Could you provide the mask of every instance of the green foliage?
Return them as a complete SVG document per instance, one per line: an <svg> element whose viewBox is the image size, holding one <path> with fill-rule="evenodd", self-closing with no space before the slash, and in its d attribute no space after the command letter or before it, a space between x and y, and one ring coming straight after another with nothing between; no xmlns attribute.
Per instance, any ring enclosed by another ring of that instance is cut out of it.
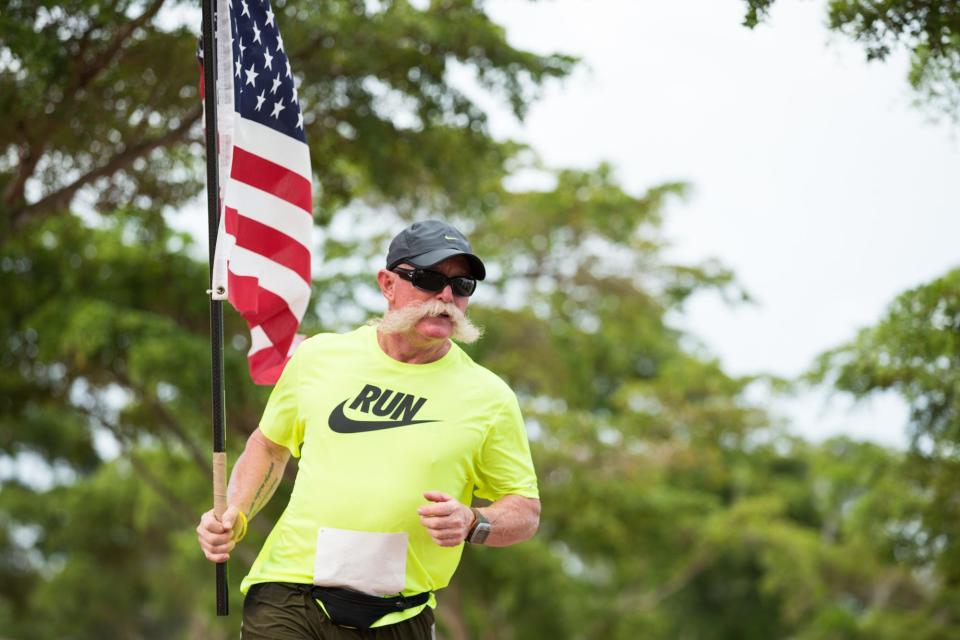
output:
<svg viewBox="0 0 960 640"><path fill-rule="evenodd" d="M915 563L935 566L941 579L953 587L960 579L960 478L957 449L960 444L960 379L956 370L960 359L960 270L953 270L942 277L904 293L895 300L879 323L860 332L854 341L823 355L811 377L815 380L828 380L838 388L861 398L878 392L895 391L909 403L912 442L907 479L925 490L913 511L914 522L902 517L892 552Z"/></svg>
<svg viewBox="0 0 960 640"><path fill-rule="evenodd" d="M69 204L78 191L84 187L103 210L132 203L146 208L155 203L179 204L198 190L195 158L180 149L164 148L184 141L199 119L195 68L183 62L192 58L195 45L194 36L185 28L163 29L155 17L164 3L160 0L150 2L73 0L67 3L26 0L6 2L0 23L0 110L4 115L0 128L0 223L5 231L21 226L32 215L47 215Z"/></svg>
<svg viewBox="0 0 960 640"><path fill-rule="evenodd" d="M418 9L406 1L333 0L322 3L278 0L274 6L282 27L293 69L304 81L300 93L314 168L323 190L317 204L321 222L358 196L380 197L409 210L427 206L446 211L479 211L487 207L482 196L498 184L514 145L493 141L487 133L485 114L448 80L457 64L522 115L544 80L566 76L575 60L567 55L542 56L513 48L476 0L441 0ZM134 205L157 216L164 206L178 206L197 193L203 183L197 155L201 135L195 52L199 24L184 26L172 16L197 5L180 0L74 0L65 4L36 0L12 0L0 15L0 212L0 230L20 229L30 218L55 215L79 194L92 201L101 212Z"/></svg>

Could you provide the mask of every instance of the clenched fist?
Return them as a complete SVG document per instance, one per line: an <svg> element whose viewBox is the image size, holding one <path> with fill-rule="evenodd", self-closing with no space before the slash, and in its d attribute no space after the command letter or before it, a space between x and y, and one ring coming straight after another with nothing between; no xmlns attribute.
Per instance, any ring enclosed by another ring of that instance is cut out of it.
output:
<svg viewBox="0 0 960 640"><path fill-rule="evenodd" d="M454 547L463 542L469 532L474 520L474 514L468 506L464 505L446 493L435 491L428 491L422 495L431 503L420 507L417 511L422 524L437 544L444 547Z"/></svg>
<svg viewBox="0 0 960 640"><path fill-rule="evenodd" d="M212 509L204 513L196 530L200 546L208 560L215 563L221 563L229 560L229 552L236 546L234 529L239 513L236 507L230 506L223 514L219 520Z"/></svg>

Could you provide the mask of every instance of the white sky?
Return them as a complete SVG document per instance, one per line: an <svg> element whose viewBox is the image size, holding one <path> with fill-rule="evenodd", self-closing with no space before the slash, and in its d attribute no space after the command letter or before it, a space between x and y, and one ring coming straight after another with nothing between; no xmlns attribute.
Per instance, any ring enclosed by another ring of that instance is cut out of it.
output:
<svg viewBox="0 0 960 640"><path fill-rule="evenodd" d="M852 337L858 328L877 322L887 304L902 290L929 280L960 264L956 248L960 218L953 214L960 195L960 182L956 178L960 149L952 125L930 123L929 113L913 106L914 95L906 82L906 56L867 65L861 47L827 31L823 1L779 0L768 22L752 32L741 25L745 4L738 0L685 0L681 2L645 2L638 0L555 0L547 2L492 1L488 6L493 19L505 26L512 44L539 52L559 51L582 56L586 66L565 83L552 85L521 126L502 107L480 100L491 111L493 133L531 143L550 167L590 167L605 159L613 164L622 183L635 194L662 181L682 179L694 185L694 198L670 208L667 231L675 246L672 256L685 261L715 257L734 270L758 304L731 309L711 295L695 299L682 321L733 374L767 372L793 377L805 369L817 354ZM824 393L813 393L775 405L799 434L816 439L839 432L892 444L904 444L905 406L891 396L855 408L843 397L827 402Z"/></svg>

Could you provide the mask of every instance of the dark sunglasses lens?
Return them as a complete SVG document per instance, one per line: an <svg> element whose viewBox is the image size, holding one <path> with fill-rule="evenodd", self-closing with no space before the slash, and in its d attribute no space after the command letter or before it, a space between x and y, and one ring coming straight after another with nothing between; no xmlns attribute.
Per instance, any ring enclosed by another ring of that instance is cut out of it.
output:
<svg viewBox="0 0 960 640"><path fill-rule="evenodd" d="M446 285L446 280L443 275L437 272L425 270L418 270L413 272L411 282L417 287L424 290L432 292L440 292Z"/></svg>
<svg viewBox="0 0 960 640"><path fill-rule="evenodd" d="M464 297L471 296L476 287L476 279L469 277L456 277L450 279L451 288L454 294Z"/></svg>
<svg viewBox="0 0 960 640"><path fill-rule="evenodd" d="M411 280L412 284L418 288L432 292L441 292L449 283L454 294L463 297L470 296L474 292L476 285L476 279L469 277L461 277L447 278L444 274L429 270L417 270L412 273Z"/></svg>

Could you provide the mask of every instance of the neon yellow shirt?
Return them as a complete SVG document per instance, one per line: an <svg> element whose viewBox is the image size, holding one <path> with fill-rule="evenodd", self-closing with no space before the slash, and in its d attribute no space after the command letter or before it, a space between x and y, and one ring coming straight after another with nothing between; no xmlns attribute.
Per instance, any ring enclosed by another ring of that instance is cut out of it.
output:
<svg viewBox="0 0 960 640"><path fill-rule="evenodd" d="M298 474L290 500L241 586L243 593L253 584L270 581L312 584L318 549L318 531L324 528L361 532L406 533L404 596L446 587L459 562L464 546L439 547L421 524L416 509L427 503L423 491L443 491L468 506L473 495L493 501L509 494L539 498L537 483L521 413L514 393L499 377L477 364L455 344L436 362L413 365L394 360L381 350L373 327L362 327L348 334L320 334L301 343L272 392L259 426L264 435L300 458ZM374 626L395 623L421 612L422 606L382 617Z"/></svg>

